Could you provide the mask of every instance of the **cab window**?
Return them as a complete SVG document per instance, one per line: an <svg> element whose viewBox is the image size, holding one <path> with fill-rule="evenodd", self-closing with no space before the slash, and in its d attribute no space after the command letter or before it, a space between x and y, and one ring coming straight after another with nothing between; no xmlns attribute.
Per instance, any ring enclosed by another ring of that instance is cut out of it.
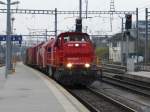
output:
<svg viewBox="0 0 150 112"><path fill-rule="evenodd" d="M66 42L70 41L70 37L69 36L65 36L67 37L64 37L64 42Z"/></svg>
<svg viewBox="0 0 150 112"><path fill-rule="evenodd" d="M90 41L89 37L86 35L66 35L68 36L64 36L64 42L73 41Z"/></svg>

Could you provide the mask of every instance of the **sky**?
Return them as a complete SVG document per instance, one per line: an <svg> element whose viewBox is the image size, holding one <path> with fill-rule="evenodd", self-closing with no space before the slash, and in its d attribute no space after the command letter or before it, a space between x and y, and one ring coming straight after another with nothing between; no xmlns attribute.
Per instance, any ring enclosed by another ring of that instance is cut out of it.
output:
<svg viewBox="0 0 150 112"><path fill-rule="evenodd" d="M15 18L14 25L15 33L20 34L29 34L29 32L33 32L32 29L48 29L49 31L53 31L54 29L54 16L49 15L24 15L15 14L11 15ZM86 31L91 34L107 34L116 33L120 31L121 29L121 21L120 17L123 17L120 15L114 16L113 21L113 30L114 31L110 32L110 15L95 15L95 16L89 19L83 20L83 31L87 30ZM79 4L79 0L19 0L21 4L12 6L12 8L34 9L41 9L52 10L56 8L59 10L78 10ZM115 10L118 11L134 11L138 7L140 10L140 19L144 19L144 14L143 16L144 10L142 10L146 7L150 7L150 0L114 0L115 2ZM73 30L75 26L75 22L76 16L72 15L68 15L62 16L58 15L58 30L60 31ZM89 4L88 5L88 10L109 11L110 9L110 0L88 0ZM3 34L6 32L6 14L0 14L0 18L1 26L0 33ZM83 6L83 10L85 10L85 1L87 0L82 0ZM1 5L0 4L0 8L4 8L7 6ZM6 2L6 0L2 0L0 1Z"/></svg>
<svg viewBox="0 0 150 112"><path fill-rule="evenodd" d="M21 4L20 3L19 7L24 8L28 8L45 9L52 9L57 8L61 10L77 10L78 8L78 4L79 0L20 0ZM149 3L150 5L150 0L114 0L116 8L116 9L121 10L135 10L136 7L142 5L147 5ZM100 9L104 10L108 10L109 8L110 0L88 0L89 4L89 9L94 10L100 10ZM86 0L82 0L84 6Z"/></svg>

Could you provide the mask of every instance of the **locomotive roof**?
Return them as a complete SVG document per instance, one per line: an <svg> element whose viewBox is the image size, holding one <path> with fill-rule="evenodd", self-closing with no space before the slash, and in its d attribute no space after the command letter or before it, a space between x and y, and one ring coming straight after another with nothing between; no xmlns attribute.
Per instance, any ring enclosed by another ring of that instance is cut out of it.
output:
<svg viewBox="0 0 150 112"><path fill-rule="evenodd" d="M60 34L59 35L58 37L62 35L69 35L80 34L89 35L87 33L79 32L64 32Z"/></svg>
<svg viewBox="0 0 150 112"><path fill-rule="evenodd" d="M57 36L60 37L62 35L76 35L74 34L78 35L82 35L80 34L84 35L88 35L87 36L89 35L87 33L79 32L65 32L61 33ZM29 48L35 48L42 45L44 47L48 45L48 44L53 42L56 41L55 39L57 38L49 40L46 42L42 42L39 44L35 45Z"/></svg>

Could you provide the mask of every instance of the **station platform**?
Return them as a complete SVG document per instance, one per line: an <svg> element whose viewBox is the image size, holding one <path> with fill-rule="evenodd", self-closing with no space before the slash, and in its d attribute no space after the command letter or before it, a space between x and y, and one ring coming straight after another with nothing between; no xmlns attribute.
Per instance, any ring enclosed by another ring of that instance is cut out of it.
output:
<svg viewBox="0 0 150 112"><path fill-rule="evenodd" d="M77 100L64 89L54 81L50 79L46 76L38 71L35 70L26 66L21 63L18 63L16 67L16 72L12 74L8 75L7 79L5 79L4 72L5 72L4 67L0 68L0 112L89 112L89 110L85 107Z"/></svg>
<svg viewBox="0 0 150 112"><path fill-rule="evenodd" d="M135 79L141 81L147 82L150 83L150 72L140 71L138 72L127 72L129 73L125 74L125 77L132 78L130 79Z"/></svg>

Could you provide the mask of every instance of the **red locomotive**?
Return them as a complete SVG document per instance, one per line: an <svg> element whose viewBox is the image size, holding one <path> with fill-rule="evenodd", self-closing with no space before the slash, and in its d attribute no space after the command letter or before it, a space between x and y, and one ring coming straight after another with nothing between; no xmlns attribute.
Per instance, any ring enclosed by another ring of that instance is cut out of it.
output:
<svg viewBox="0 0 150 112"><path fill-rule="evenodd" d="M48 73L48 75L52 77L59 82L66 85L72 85L77 84L88 85L90 84L97 79L98 75L97 72L101 69L98 69L95 63L94 64L96 58L95 54L95 50L93 45L90 39L88 34L84 33L76 32L64 32L66 33L62 33L57 37L58 38L52 39L44 43L42 43L36 46L27 49L27 64L32 65L33 65Z"/></svg>

